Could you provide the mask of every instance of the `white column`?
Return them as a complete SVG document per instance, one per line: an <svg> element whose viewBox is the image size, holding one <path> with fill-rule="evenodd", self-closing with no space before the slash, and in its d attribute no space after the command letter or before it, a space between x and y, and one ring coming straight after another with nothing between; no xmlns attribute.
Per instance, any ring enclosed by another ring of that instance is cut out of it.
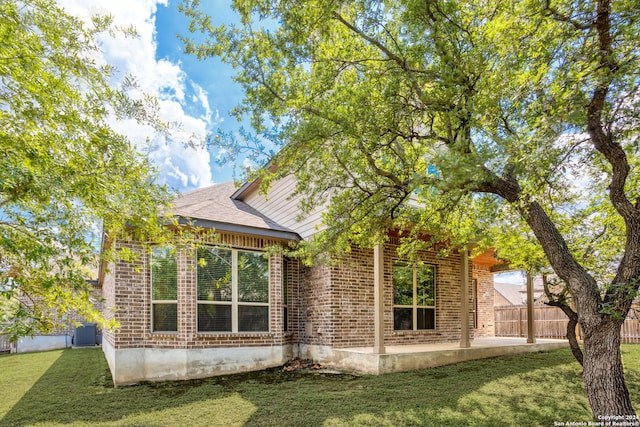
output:
<svg viewBox="0 0 640 427"><path fill-rule="evenodd" d="M527 343L536 343L535 332L535 325L534 320L535 315L534 306L533 279L532 275L528 272L526 279L527 293Z"/></svg>
<svg viewBox="0 0 640 427"><path fill-rule="evenodd" d="M384 248L380 243L374 246L374 347L373 352L379 354L385 354L384 337Z"/></svg>
<svg viewBox="0 0 640 427"><path fill-rule="evenodd" d="M469 270L469 260L468 251L465 246L461 251L461 286L460 290L461 298L461 311L460 315L461 323L461 329L460 348L470 348L469 323L469 314L468 289L470 281Z"/></svg>

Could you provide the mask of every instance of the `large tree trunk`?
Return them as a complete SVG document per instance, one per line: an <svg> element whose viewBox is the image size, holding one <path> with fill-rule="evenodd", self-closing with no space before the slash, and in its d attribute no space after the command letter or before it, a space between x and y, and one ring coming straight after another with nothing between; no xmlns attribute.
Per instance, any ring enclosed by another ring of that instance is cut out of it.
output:
<svg viewBox="0 0 640 427"><path fill-rule="evenodd" d="M534 202L529 205L526 214L527 221L536 235L556 273L569 286L576 305L576 311L584 333L583 378L586 392L593 414L596 418L608 416L635 416L635 414L625 382L620 350L620 331L630 305L630 295L620 295L612 301L618 306L616 313L621 317L617 319L602 313L602 301L596 281L579 265L571 254L563 238L539 204Z"/></svg>
<svg viewBox="0 0 640 427"><path fill-rule="evenodd" d="M583 378L587 396L594 416L600 420L607 416L622 416L626 415L635 416L634 411L624 377L620 347L620 331L623 320L604 319L596 327L584 328L584 351Z"/></svg>

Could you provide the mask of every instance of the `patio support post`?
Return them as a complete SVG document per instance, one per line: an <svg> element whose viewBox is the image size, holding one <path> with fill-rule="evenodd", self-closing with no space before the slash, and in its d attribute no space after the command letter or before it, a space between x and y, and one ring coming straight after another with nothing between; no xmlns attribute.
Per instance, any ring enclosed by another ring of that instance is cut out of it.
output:
<svg viewBox="0 0 640 427"><path fill-rule="evenodd" d="M533 278L530 272L527 272L526 280L527 294L527 343L536 343L535 332L535 325L534 320L535 315L534 306L533 279Z"/></svg>
<svg viewBox="0 0 640 427"><path fill-rule="evenodd" d="M460 315L461 321L461 331L460 348L470 348L469 323L469 312L468 287L470 282L469 269L469 256L467 248L465 246L461 252L461 311Z"/></svg>
<svg viewBox="0 0 640 427"><path fill-rule="evenodd" d="M373 352L379 354L385 354L384 337L384 247L380 244L376 244L374 247L374 347Z"/></svg>

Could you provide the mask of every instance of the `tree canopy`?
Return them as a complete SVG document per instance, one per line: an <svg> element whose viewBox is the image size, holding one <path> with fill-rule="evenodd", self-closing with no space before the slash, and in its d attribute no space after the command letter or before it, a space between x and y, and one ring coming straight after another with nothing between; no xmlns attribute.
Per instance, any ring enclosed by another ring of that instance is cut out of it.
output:
<svg viewBox="0 0 640 427"><path fill-rule="evenodd" d="M160 209L169 198L168 190L153 184L155 173L149 163L126 138L110 129L110 121L119 118L134 118L162 129L163 125L156 117L152 98L132 96L133 80L127 79L122 87L114 89L110 80L113 69L96 61L96 34L107 31L124 31L131 35L131 30L114 28L109 17L94 17L88 24L69 15L52 0L0 1L0 331L16 337L31 334L36 330L48 332L61 320L74 313L89 321L103 321L92 305L87 279L97 279L98 252L102 226L116 236L127 225L137 225L150 232L159 230Z"/></svg>
<svg viewBox="0 0 640 427"><path fill-rule="evenodd" d="M423 1L237 0L232 3L242 18L242 26L214 27L195 1L184 1L183 9L192 19L191 29L209 36L203 44L187 40L186 49L200 57L217 56L238 68L236 78L244 87L246 96L235 112L239 116L248 115L256 132L254 148L259 150L267 140L281 150L259 174L265 186L278 178L295 172L306 210L326 202L325 223L331 225L314 243L340 251L354 244L369 246L382 240L390 228L402 230L407 252L426 243L415 237L424 232L459 247L469 242L498 247L498 254L532 271L549 265L570 290L585 334L585 383L594 414L634 413L624 383L619 351L619 328L635 296L640 276L640 187L638 134L640 6L637 1L584 0L466 1L436 0ZM238 141L231 139L225 142L238 149Z"/></svg>

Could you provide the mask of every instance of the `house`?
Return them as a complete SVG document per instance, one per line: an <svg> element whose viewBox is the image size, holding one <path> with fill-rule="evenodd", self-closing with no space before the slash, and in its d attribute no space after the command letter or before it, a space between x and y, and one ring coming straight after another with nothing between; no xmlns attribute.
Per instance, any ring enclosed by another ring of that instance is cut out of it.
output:
<svg viewBox="0 0 640 427"><path fill-rule="evenodd" d="M526 287L524 291L524 296L521 290L521 285L511 284L513 283L494 282L494 307L511 306L518 306L523 304L526 300Z"/></svg>
<svg viewBox="0 0 640 427"><path fill-rule="evenodd" d="M494 306L496 307L516 305L522 305L526 304L527 298L527 285L525 284L520 285L511 283L505 283L496 281L494 284ZM533 299L535 305L543 305L548 301L544 291L542 276L536 276L532 278L533 280ZM551 285L553 293L553 285Z"/></svg>
<svg viewBox="0 0 640 427"><path fill-rule="evenodd" d="M320 209L300 220L296 201L289 198L296 180L290 176L273 183L267 199L258 190L259 182L248 183L238 189L231 183L218 184L181 195L175 200L172 213L201 227L215 229L215 238L207 238L199 248L154 247L149 251L136 241L115 241L117 248L125 247L140 255L135 262L119 261L107 268L102 284L106 316L115 316L121 326L117 330L103 333L103 348L116 385L149 380L187 379L262 369L281 365L293 357L310 358L324 364L370 373L407 369L401 365L393 366L372 356L385 353L385 346L461 342L463 346L476 337L493 336L493 315L494 291L491 267L496 261L488 252L472 259L465 253L452 253L446 257L438 257L434 251L421 251L420 258L425 264L417 268L397 256L398 237L390 236L388 244L371 249L355 247L335 264L307 266L276 251L265 252L268 248L312 238L320 223ZM344 349L360 349L355 354Z"/></svg>
<svg viewBox="0 0 640 427"><path fill-rule="evenodd" d="M39 331L32 336L25 336L20 338L15 342L10 342L8 336L0 333L0 353L22 353L46 351L82 346L99 345L101 336L94 323L85 323L85 319L76 312L70 312L62 316L58 315L54 307L44 313L55 321L53 329L46 333ZM98 311L102 310L101 293L97 280L86 280L87 284L90 290L90 297L93 307ZM27 310L31 310L31 305L34 303L32 297L25 295L18 295L19 301ZM93 332L92 343L87 332L90 328ZM78 335L82 335L84 339L78 339ZM91 268L89 274L94 273Z"/></svg>
<svg viewBox="0 0 640 427"><path fill-rule="evenodd" d="M533 296L535 305L544 305L548 300L545 294L542 276L534 276L533 279ZM526 301L527 292L526 283L525 285L521 285L519 291L522 296L523 301Z"/></svg>

